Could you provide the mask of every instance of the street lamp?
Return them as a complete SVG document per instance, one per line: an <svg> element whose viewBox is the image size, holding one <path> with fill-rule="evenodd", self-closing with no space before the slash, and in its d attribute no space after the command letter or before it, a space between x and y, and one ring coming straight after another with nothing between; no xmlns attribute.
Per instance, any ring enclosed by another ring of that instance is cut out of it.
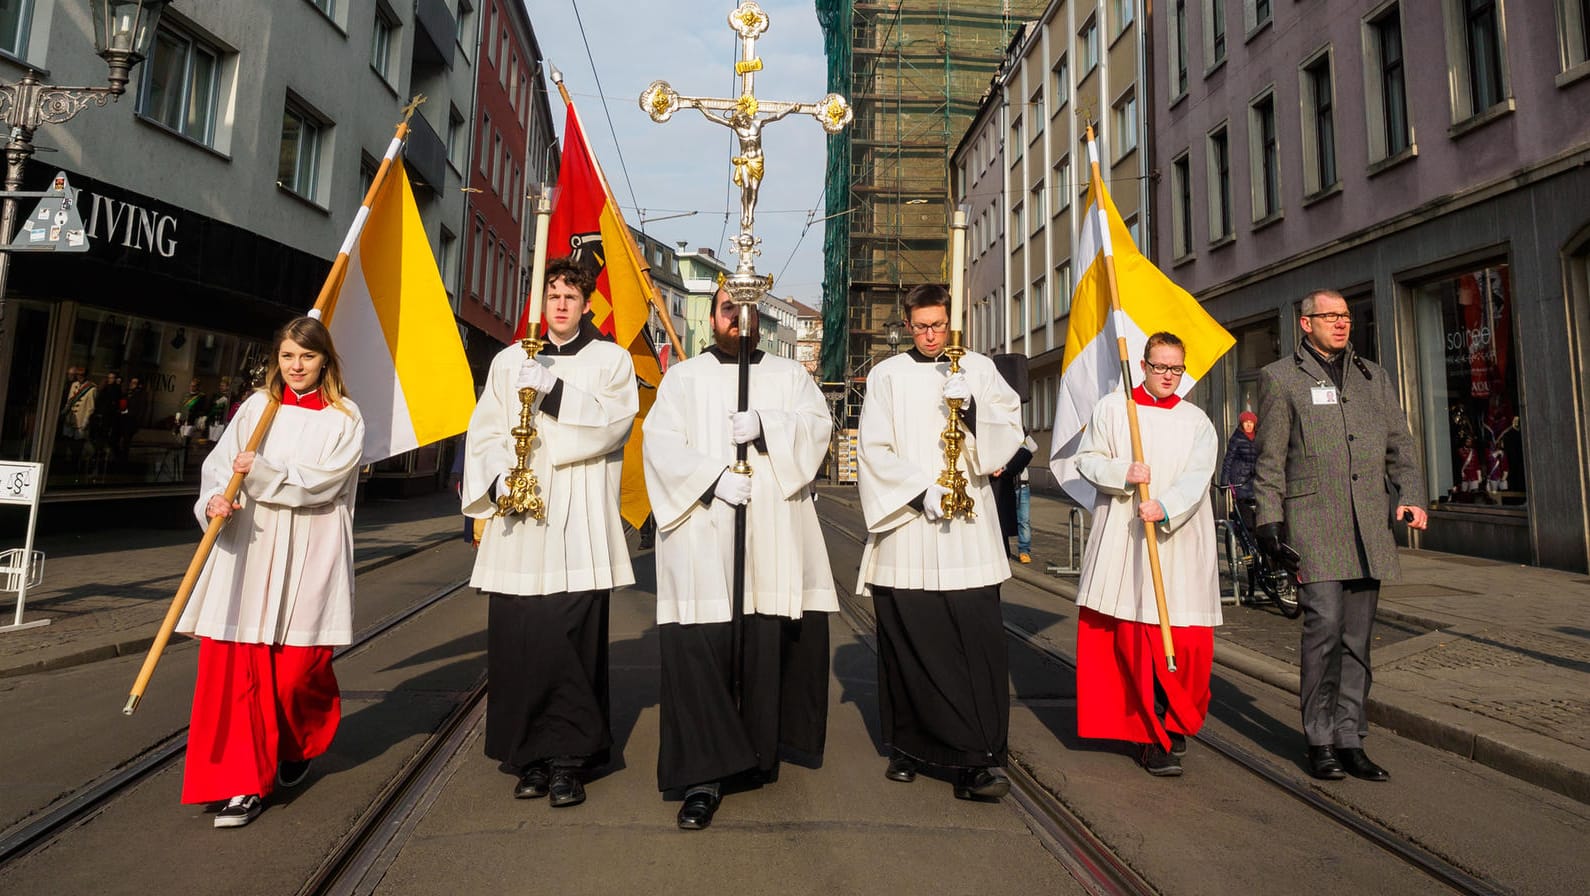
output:
<svg viewBox="0 0 1590 896"><path fill-rule="evenodd" d="M884 323L886 341L890 348L891 353L897 353L902 340L902 333L905 323L901 317L897 307Z"/></svg>
<svg viewBox="0 0 1590 896"><path fill-rule="evenodd" d="M4 208L0 216L0 311L2 311L9 264L9 245L12 237L16 213L16 199L10 195L21 187L25 162L34 153L33 134L43 124L64 124L93 102L102 107L125 93L131 69L148 56L161 13L170 0L89 0L95 35L95 52L107 61L109 87L63 87L41 84L37 72L30 68L16 85L0 84L0 121L10 138L4 148L6 163Z"/></svg>

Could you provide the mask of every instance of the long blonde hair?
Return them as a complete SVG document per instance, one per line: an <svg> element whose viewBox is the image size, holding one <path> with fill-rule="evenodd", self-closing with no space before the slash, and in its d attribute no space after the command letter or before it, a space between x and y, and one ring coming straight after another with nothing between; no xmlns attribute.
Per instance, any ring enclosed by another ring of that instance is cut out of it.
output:
<svg viewBox="0 0 1590 896"><path fill-rule="evenodd" d="M272 356L263 390L274 400L280 402L284 393L285 383L280 366L280 351L284 342L290 340L303 348L320 354L324 359L318 389L324 402L347 412L340 401L347 395L340 368L340 361L328 329L317 319L305 316L293 319L276 332L273 343Z"/></svg>

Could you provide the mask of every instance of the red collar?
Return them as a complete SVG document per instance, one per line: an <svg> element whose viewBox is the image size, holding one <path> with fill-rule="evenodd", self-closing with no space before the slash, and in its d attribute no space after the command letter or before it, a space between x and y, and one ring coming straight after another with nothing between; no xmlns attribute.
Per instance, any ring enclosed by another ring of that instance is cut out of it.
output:
<svg viewBox="0 0 1590 896"><path fill-rule="evenodd" d="M302 396L296 395L291 387L284 387L282 402L283 406L294 406L309 410L323 410L326 406L322 394L319 389Z"/></svg>
<svg viewBox="0 0 1590 896"><path fill-rule="evenodd" d="M1181 400L1180 396L1173 394L1163 399L1155 399L1143 386L1139 385L1132 389L1131 396L1137 405L1167 409L1175 407Z"/></svg>

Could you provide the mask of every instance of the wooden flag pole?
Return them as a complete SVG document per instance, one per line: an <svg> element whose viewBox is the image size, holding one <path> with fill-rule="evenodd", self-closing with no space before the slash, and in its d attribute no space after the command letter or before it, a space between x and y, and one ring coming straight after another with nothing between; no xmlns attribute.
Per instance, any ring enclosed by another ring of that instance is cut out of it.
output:
<svg viewBox="0 0 1590 896"><path fill-rule="evenodd" d="M210 517L207 527L141 667L122 712L129 717L135 712L180 618L217 539L230 516ZM389 150L378 169L361 207L317 297L310 315L328 320L335 305L335 298L347 271L351 246L356 239L395 159L395 152ZM244 447L245 452L257 452L273 422L281 403L273 399L267 405ZM409 131L408 121L418 106L426 100L418 95L405 107L403 120L396 129L392 144L400 145ZM246 474L234 472L221 496L230 504L235 502Z"/></svg>
<svg viewBox="0 0 1590 896"><path fill-rule="evenodd" d="M649 268L635 244L627 225L623 225L622 229L625 235L626 249L634 260L647 288L642 290L648 304L657 311L676 358L683 361L687 356L682 341L675 330L669 312L661 303L649 273ZM554 67L550 67L550 75L567 107L572 110L578 120L578 111L573 109L572 99L564 84L561 71ZM613 198L604 175L592 154L591 159L608 201L612 204Z"/></svg>
<svg viewBox="0 0 1590 896"><path fill-rule="evenodd" d="M1145 537L1164 652L1169 672L1175 672L1177 668L1155 524L1143 521ZM1133 462L1143 463L1143 451L1137 407L1131 395L1132 380L1128 347L1122 327L1116 326L1118 351L1127 410ZM1107 287L1113 318L1119 323L1124 314L1121 304L1113 255L1101 240ZM1090 123L1086 130L1094 195L1103 197L1103 182L1094 142L1094 133ZM1150 500L1149 483L1138 483L1137 496L1140 503ZM1108 229L1109 223L1106 217L1101 226ZM1098 213L1101 217L1105 214L1101 203Z"/></svg>

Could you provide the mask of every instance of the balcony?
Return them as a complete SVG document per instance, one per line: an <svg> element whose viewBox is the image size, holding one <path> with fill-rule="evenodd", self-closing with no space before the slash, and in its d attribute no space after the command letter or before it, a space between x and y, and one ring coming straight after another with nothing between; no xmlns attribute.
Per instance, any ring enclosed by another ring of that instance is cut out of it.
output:
<svg viewBox="0 0 1590 896"><path fill-rule="evenodd" d="M456 22L445 0L415 0L414 7L416 31L413 54L415 62L452 68L455 42Z"/></svg>
<svg viewBox="0 0 1590 896"><path fill-rule="evenodd" d="M422 114L416 114L410 120L410 130L404 150L404 156L417 187L429 189L437 197L442 196L446 175L446 145Z"/></svg>

